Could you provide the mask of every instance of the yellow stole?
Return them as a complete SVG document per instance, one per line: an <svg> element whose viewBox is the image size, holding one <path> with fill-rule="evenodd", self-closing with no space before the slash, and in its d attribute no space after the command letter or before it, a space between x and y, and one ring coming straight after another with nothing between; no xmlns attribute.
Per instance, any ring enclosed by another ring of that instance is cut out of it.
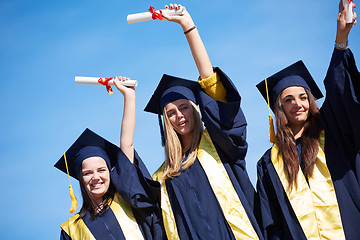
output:
<svg viewBox="0 0 360 240"><path fill-rule="evenodd" d="M259 239L249 219L233 186L224 166L221 161L206 129L202 135L197 156L206 174L215 195L218 201L226 219L236 239ZM164 166L163 165L154 175L155 180L160 181L161 185L161 205L163 218L168 239L179 239L173 212L172 211L167 192L165 183L162 179L162 174Z"/></svg>
<svg viewBox="0 0 360 240"><path fill-rule="evenodd" d="M297 188L293 184L291 192L288 189L289 184L287 180L281 155L278 154L278 148L275 142L271 150L271 160L284 188L291 205L307 239L334 239L338 240L345 239L340 213L331 176L326 164L324 149L325 142L324 131L322 131L319 140L319 151L314 168L312 177L308 179L308 184L300 168L297 177Z"/></svg>
<svg viewBox="0 0 360 240"><path fill-rule="evenodd" d="M126 240L127 239L139 239L143 240L144 238L141 232L134 216L131 208L129 204L122 198L118 192L116 192L113 200L110 207L119 223ZM73 240L82 239L95 239L85 224L82 219L75 221L79 215L78 213L70 218L64 223L60 226Z"/></svg>

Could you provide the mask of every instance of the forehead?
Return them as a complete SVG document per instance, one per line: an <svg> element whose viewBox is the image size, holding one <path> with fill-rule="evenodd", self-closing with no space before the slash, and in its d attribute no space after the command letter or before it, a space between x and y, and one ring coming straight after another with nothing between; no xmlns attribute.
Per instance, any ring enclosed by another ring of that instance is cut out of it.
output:
<svg viewBox="0 0 360 240"><path fill-rule="evenodd" d="M296 86L292 86L290 87L289 87L283 90L281 94L281 98L283 98L289 96L297 96L302 94L306 94L305 88L304 87Z"/></svg>
<svg viewBox="0 0 360 240"><path fill-rule="evenodd" d="M96 156L85 159L82 163L82 169L86 169L97 168L107 166L106 162L103 158Z"/></svg>
<svg viewBox="0 0 360 240"><path fill-rule="evenodd" d="M172 109L180 107L182 105L190 105L189 100L185 99L179 99L174 101L170 103L169 103L165 106L165 110L167 111Z"/></svg>

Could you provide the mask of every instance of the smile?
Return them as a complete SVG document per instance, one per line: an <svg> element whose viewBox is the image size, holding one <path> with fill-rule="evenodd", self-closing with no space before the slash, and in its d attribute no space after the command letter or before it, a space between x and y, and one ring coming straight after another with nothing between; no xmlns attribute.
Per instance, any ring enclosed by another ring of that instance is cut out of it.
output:
<svg viewBox="0 0 360 240"><path fill-rule="evenodd" d="M100 189L98 188L102 187L103 183L95 183L97 184L92 184L89 186L93 189Z"/></svg>

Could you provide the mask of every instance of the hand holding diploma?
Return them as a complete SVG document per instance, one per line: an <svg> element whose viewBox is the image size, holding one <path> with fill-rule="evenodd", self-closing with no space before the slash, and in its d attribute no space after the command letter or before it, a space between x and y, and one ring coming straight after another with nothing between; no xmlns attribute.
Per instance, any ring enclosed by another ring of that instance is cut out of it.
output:
<svg viewBox="0 0 360 240"><path fill-rule="evenodd" d="M335 47L341 50L344 50L348 48L348 36L353 26L357 23L356 18L356 12L351 12L353 13L353 17L351 22L349 24L347 21L348 12L343 0L340 0L339 5L339 13L337 19L337 29L336 38L335 43L336 41ZM352 9L353 8L357 7L351 1L352 5ZM345 0L346 3L349 3L349 0Z"/></svg>
<svg viewBox="0 0 360 240"><path fill-rule="evenodd" d="M101 85L105 85L107 90L111 96L113 93L112 89L110 85L115 85L114 80L118 79L119 80L118 83L119 84L129 87L136 87L137 85L137 80L130 80L130 78L120 77L103 78L95 77L88 77L76 76L75 79L75 83L78 84L84 84Z"/></svg>
<svg viewBox="0 0 360 240"><path fill-rule="evenodd" d="M163 15L164 13L170 16L182 15L183 13L183 8L175 9L170 9L156 10L152 7L150 7L148 12L139 13L135 14L131 14L127 16L127 21L129 24L134 23L152 20L159 19L162 21L163 19Z"/></svg>

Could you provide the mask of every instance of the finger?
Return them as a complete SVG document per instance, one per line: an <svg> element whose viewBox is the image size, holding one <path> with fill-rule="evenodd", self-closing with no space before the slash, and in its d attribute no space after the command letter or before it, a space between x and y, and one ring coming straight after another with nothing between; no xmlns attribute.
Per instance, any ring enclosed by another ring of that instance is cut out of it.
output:
<svg viewBox="0 0 360 240"><path fill-rule="evenodd" d="M354 24L355 26L357 22L356 18L357 20L357 16L356 12L352 13L354 14Z"/></svg>
<svg viewBox="0 0 360 240"><path fill-rule="evenodd" d="M168 9L170 7L167 5L165 5L164 9Z"/></svg>
<svg viewBox="0 0 360 240"><path fill-rule="evenodd" d="M178 10L178 5L176 4L174 4L174 9L177 10Z"/></svg>
<svg viewBox="0 0 360 240"><path fill-rule="evenodd" d="M169 4L169 6L170 10L174 9L174 5L173 4Z"/></svg>

